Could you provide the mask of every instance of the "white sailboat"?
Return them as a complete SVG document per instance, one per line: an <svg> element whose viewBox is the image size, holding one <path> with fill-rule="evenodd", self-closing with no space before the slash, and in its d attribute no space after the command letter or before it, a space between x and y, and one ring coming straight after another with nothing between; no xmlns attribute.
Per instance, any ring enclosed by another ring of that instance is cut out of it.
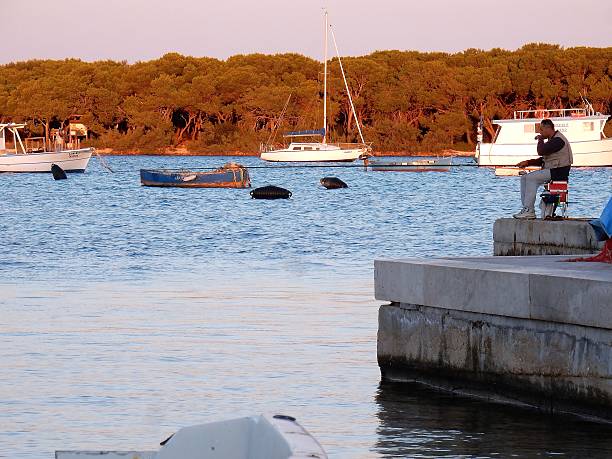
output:
<svg viewBox="0 0 612 459"><path fill-rule="evenodd" d="M365 142L349 89L333 30L328 22L328 14L325 10L324 69L324 95L323 128L316 130L287 132L284 137L293 139L303 137L322 137L320 142L297 142L291 141L288 146L279 148L269 145L263 145L260 154L262 160L277 162L351 162L357 159L367 157L371 151L371 146ZM362 143L327 143L327 83L328 51L328 41L329 31L331 33L348 97Z"/></svg>
<svg viewBox="0 0 612 459"><path fill-rule="evenodd" d="M564 134L570 142L573 154L573 167L593 167L612 166L612 139L605 136L604 128L609 116L595 112L590 104L585 100L585 108L534 110L515 111L513 119L492 120L497 129L491 143L482 143L482 128L479 127L476 157L480 166L492 166L496 167L513 166L519 162L528 159L537 158L537 142L534 138L538 131L540 122L546 118L552 119L555 129Z"/></svg>
<svg viewBox="0 0 612 459"><path fill-rule="evenodd" d="M63 143L57 142L57 151L48 151L45 138L28 139L22 140L19 133L19 129L24 129L27 125L20 123L0 123L0 172L50 172L53 164L57 165L67 172L84 172L93 153L94 148L80 148L72 149L70 144L66 150ZM14 148L6 149L6 132L12 133Z"/></svg>

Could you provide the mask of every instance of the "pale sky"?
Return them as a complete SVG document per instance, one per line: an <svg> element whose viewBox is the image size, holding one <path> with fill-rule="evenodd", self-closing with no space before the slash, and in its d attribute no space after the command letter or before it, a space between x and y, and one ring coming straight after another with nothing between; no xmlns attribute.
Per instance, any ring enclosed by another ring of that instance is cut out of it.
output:
<svg viewBox="0 0 612 459"><path fill-rule="evenodd" d="M455 52L468 48L489 49L495 47L515 49L528 42L547 42L570 46L612 46L612 0L426 0L417 2L406 0L120 0L0 0L1 36L0 63L38 58L80 58L88 61L104 59L135 61L157 58L170 51L187 55L226 58L234 54L295 52L322 59L322 6L327 7L336 33L342 55L364 55L376 50L388 49Z"/></svg>

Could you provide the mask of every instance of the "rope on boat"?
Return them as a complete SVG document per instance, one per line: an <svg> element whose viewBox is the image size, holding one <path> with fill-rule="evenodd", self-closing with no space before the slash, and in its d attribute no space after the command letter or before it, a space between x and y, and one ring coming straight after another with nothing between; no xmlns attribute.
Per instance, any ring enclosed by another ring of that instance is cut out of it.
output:
<svg viewBox="0 0 612 459"><path fill-rule="evenodd" d="M278 118L274 121L274 126L266 142L266 146L274 144L278 130L281 125L290 101L292 94L290 93L280 114Z"/></svg>
<svg viewBox="0 0 612 459"><path fill-rule="evenodd" d="M107 170L112 173L114 173L114 172L103 157L97 152L95 148L94 147L93 151L102 166Z"/></svg>
<svg viewBox="0 0 612 459"><path fill-rule="evenodd" d="M332 25L329 26L330 29L334 45L338 59L339 64L344 82L348 97L358 130L362 143L365 144L364 136L363 136L360 124L353 102L350 90L347 81L340 55L336 40L334 31Z"/></svg>

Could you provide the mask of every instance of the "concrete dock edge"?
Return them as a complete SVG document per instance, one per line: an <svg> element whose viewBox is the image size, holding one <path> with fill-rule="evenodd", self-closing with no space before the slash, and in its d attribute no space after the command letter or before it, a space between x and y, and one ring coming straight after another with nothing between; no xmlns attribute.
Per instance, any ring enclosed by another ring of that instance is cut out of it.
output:
<svg viewBox="0 0 612 459"><path fill-rule="evenodd" d="M570 413L612 423L612 266L599 263L563 263L563 257L468 257L452 259L434 259L378 260L375 264L375 297L392 303L380 307L377 351L383 381L414 381L456 393L555 412Z"/></svg>

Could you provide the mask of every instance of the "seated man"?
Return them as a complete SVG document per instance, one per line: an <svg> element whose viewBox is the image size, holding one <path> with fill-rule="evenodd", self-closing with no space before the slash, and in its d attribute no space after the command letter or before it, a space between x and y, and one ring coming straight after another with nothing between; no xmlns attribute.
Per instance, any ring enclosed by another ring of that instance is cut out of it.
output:
<svg viewBox="0 0 612 459"><path fill-rule="evenodd" d="M543 119L540 124L540 134L535 138L538 140L537 151L539 158L522 161L518 163L516 167L541 166L542 170L532 172L521 176L521 198L523 209L513 217L519 219L536 219L534 208L538 187L550 181L567 181L573 159L571 147L566 137L554 128L554 123L549 119Z"/></svg>

